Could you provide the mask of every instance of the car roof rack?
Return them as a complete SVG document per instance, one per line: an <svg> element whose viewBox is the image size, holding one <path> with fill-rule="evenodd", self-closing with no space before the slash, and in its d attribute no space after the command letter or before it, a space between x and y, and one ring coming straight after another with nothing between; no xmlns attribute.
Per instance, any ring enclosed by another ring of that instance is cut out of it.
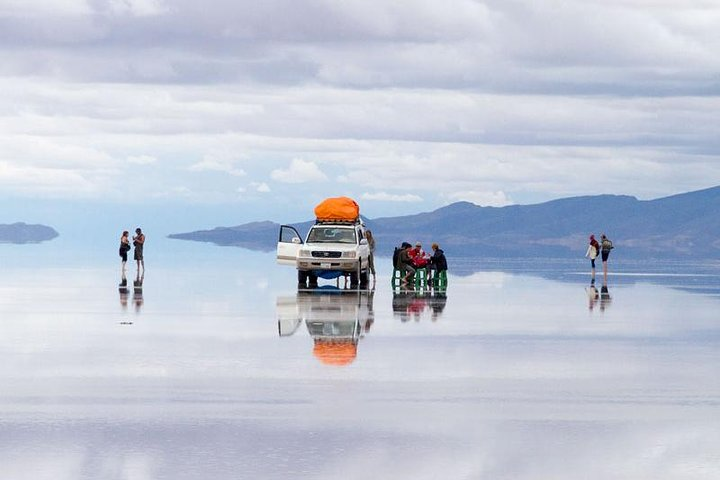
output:
<svg viewBox="0 0 720 480"><path fill-rule="evenodd" d="M315 224L333 224L338 225L336 224L345 225L363 225L361 220L359 217L353 220L341 219L316 219Z"/></svg>

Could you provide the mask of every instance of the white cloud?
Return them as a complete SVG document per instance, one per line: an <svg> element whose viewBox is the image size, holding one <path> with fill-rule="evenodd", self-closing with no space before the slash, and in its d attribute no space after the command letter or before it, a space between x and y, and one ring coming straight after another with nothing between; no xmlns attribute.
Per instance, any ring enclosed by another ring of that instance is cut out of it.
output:
<svg viewBox="0 0 720 480"><path fill-rule="evenodd" d="M213 171L222 172L234 176L245 176L246 172L242 169L235 166L235 160L226 158L222 155L208 154L201 161L190 166L189 170L194 172Z"/></svg>
<svg viewBox="0 0 720 480"><path fill-rule="evenodd" d="M271 172L271 178L279 182L292 184L301 183L305 183L317 181L326 181L328 178L320 169L317 164L311 161L306 161L299 158L294 158L291 163L288 169L276 169Z"/></svg>
<svg viewBox="0 0 720 480"><path fill-rule="evenodd" d="M67 169L51 168L28 165L15 165L9 162L0 160L0 185L3 191L34 196L40 195L50 198L84 198L96 196L107 192L103 190L105 182L102 178L80 172Z"/></svg>
<svg viewBox="0 0 720 480"><path fill-rule="evenodd" d="M254 182L250 184L255 190L256 191L260 193L269 193L271 190L267 183L261 182Z"/></svg>
<svg viewBox="0 0 720 480"><path fill-rule="evenodd" d="M487 192L489 191L458 191L443 195L450 201L468 201L477 205L499 207L510 205L514 203L503 191Z"/></svg>
<svg viewBox="0 0 720 480"><path fill-rule="evenodd" d="M5 15L86 15L92 12L88 0L54 0L51 2L44 0L3 0L0 3L0 14Z"/></svg>
<svg viewBox="0 0 720 480"><path fill-rule="evenodd" d="M114 14L128 14L141 17L159 15L168 12L169 10L162 0L108 0L107 4L110 10Z"/></svg>
<svg viewBox="0 0 720 480"><path fill-rule="evenodd" d="M392 194L384 192L378 192L374 193L363 193L360 197L364 200L377 201L400 202L420 202L423 200L420 196L413 194Z"/></svg>
<svg viewBox="0 0 720 480"><path fill-rule="evenodd" d="M519 6L513 2L458 0L452 6L406 0L387 2L352 0L341 2L219 0L212 9L191 1L121 0L3 0L0 5L3 29L0 35L0 159L26 195L44 195L55 178L72 186L52 189L67 194L133 190L140 199L160 190L168 196L237 201L237 177L243 177L245 192L265 193L267 176L282 184L284 208L304 208L310 182L342 183L343 189L359 198L363 191L374 208L401 208L406 201L421 209L460 199L491 206L581 194L622 193L648 198L713 185L720 176L718 71L720 67L720 5L702 0L683 2L631 0L572 0ZM127 183L128 164L154 165ZM188 191L172 189L174 185L187 185ZM225 175L201 175L197 172L219 172ZM140 15L158 15L152 22Z"/></svg>
<svg viewBox="0 0 720 480"><path fill-rule="evenodd" d="M127 157L127 162L138 165L145 165L155 163L157 162L157 158L152 156L146 155L139 155L137 156L131 156Z"/></svg>

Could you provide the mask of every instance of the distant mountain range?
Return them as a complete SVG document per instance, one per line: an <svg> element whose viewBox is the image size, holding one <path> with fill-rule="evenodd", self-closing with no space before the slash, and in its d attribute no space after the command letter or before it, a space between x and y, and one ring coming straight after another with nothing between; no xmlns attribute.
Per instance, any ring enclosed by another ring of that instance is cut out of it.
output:
<svg viewBox="0 0 720 480"><path fill-rule="evenodd" d="M572 197L531 205L515 205L503 207L483 207L467 202L457 202L430 212L404 216L364 219L366 226L373 231L378 243L378 256L390 255L394 247L404 241L421 241L428 251L431 242L438 242L445 251L457 256L521 257L534 256L560 257L584 255L589 234L594 233L597 237L604 232L615 244L614 255L650 258L720 258L720 186L707 189L646 201L630 196L606 195ZM267 221L228 227L169 235L170 238L207 242L267 251L275 250L279 224ZM313 221L290 223L304 235ZM308 205L309 212L315 205Z"/></svg>
<svg viewBox="0 0 720 480"><path fill-rule="evenodd" d="M9 243L18 244L37 243L53 239L59 235L58 232L51 227L43 225L31 225L23 223L15 223L13 224L0 224L0 243Z"/></svg>

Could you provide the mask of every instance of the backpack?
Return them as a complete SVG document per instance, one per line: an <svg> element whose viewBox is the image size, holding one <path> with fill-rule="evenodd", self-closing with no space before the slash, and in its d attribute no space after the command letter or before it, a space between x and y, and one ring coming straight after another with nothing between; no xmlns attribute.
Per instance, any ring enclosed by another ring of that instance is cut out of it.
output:
<svg viewBox="0 0 720 480"><path fill-rule="evenodd" d="M613 245L612 241L606 238L602 243L602 249L605 250L609 251L614 248Z"/></svg>
<svg viewBox="0 0 720 480"><path fill-rule="evenodd" d="M397 266L398 260L399 255L402 249L403 248L397 247L395 247L393 255L393 268L395 268Z"/></svg>

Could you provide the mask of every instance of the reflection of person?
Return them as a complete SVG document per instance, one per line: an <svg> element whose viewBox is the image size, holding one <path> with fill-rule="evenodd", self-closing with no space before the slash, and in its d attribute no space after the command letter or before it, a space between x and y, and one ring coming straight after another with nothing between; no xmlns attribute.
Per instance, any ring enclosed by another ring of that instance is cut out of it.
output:
<svg viewBox="0 0 720 480"><path fill-rule="evenodd" d="M143 252L144 250L145 236L140 228L136 228L136 235L133 236L133 244L135 248L134 253L134 259L137 263L137 268L139 272L141 266L144 272L144 256Z"/></svg>
<svg viewBox="0 0 720 480"><path fill-rule="evenodd" d="M445 307L447 302L447 298L446 294L436 292L433 297L430 303L430 306L432 310L432 314L431 318L434 323L442 313Z"/></svg>
<svg viewBox="0 0 720 480"><path fill-rule="evenodd" d="M127 254L131 248L129 238L129 231L123 231L121 236L119 250L119 254L121 258L121 267L123 272L126 270Z"/></svg>
<svg viewBox="0 0 720 480"><path fill-rule="evenodd" d="M601 255L602 259L603 271L604 283L607 283L607 263L610 252L613 248L612 240L611 242L604 233L601 236Z"/></svg>
<svg viewBox="0 0 720 480"><path fill-rule="evenodd" d="M412 298L411 294L407 291L399 291L393 293L392 307L395 315L399 317L402 322L406 322L409 320L408 307Z"/></svg>
<svg viewBox="0 0 720 480"><path fill-rule="evenodd" d="M367 294L366 297L367 315L362 329L362 333L367 334L374 322L374 311L373 307L374 299L374 290L370 290Z"/></svg>
<svg viewBox="0 0 720 480"><path fill-rule="evenodd" d="M123 270L121 276L121 281L118 286L118 290L120 295L120 299L121 305L126 310L128 303L128 295L129 291L128 286L125 270Z"/></svg>
<svg viewBox="0 0 720 480"><path fill-rule="evenodd" d="M596 239L595 240L594 234L590 234L588 248L586 252L585 257L590 258L591 262L591 277L594 281L595 277L595 260L598 255L600 250L600 246Z"/></svg>
<svg viewBox="0 0 720 480"><path fill-rule="evenodd" d="M135 280L133 282L133 300L135 305L135 309L138 314L144 302L143 293L144 272L143 270L142 276L138 270Z"/></svg>
<svg viewBox="0 0 720 480"><path fill-rule="evenodd" d="M606 283L604 283L601 288L600 295L600 310L603 311L610 305L611 299L608 288Z"/></svg>
<svg viewBox="0 0 720 480"><path fill-rule="evenodd" d="M596 287L594 281L593 281L590 286L586 288L586 290L588 297L588 308L592 311L596 305L598 301L599 295Z"/></svg>
<svg viewBox="0 0 720 480"><path fill-rule="evenodd" d="M370 230L366 230L365 234L368 244L369 250L368 265L368 269L371 274L373 278L373 282L375 282L375 278L376 274L374 263L374 255L376 244L373 234Z"/></svg>
<svg viewBox="0 0 720 480"><path fill-rule="evenodd" d="M430 311L430 318L434 322L442 315L447 303L447 295L443 292L438 292L432 293L428 291L420 293L414 292L410 290L402 290L393 292L393 298L392 305L394 316L398 317L403 323L413 320L418 323L422 318L427 316L426 312Z"/></svg>

